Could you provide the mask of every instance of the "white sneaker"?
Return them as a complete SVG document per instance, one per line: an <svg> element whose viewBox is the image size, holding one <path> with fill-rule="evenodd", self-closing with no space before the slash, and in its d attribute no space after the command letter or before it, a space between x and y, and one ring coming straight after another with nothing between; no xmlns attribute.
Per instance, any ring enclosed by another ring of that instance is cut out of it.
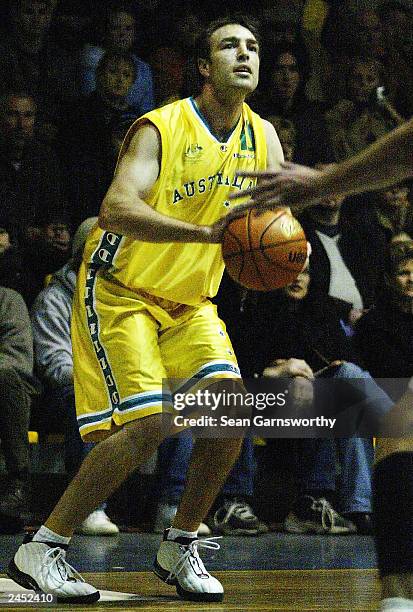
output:
<svg viewBox="0 0 413 612"><path fill-rule="evenodd" d="M163 534L165 530L169 528L172 524L175 516L177 512L177 506L172 504L158 504L154 525L153 529L154 533ZM198 530L198 536L204 537L212 534L212 532L208 525L204 523L200 523Z"/></svg>
<svg viewBox="0 0 413 612"><path fill-rule="evenodd" d="M24 588L56 596L58 602L82 603L90 603L99 601L100 595L96 588L85 582L79 573L65 561L66 546L51 543L24 541L17 551L7 570L8 576L18 584Z"/></svg>
<svg viewBox="0 0 413 612"><path fill-rule="evenodd" d="M208 573L198 553L198 548L217 550L221 547L213 538L200 540L187 538L178 538L174 540L167 540L168 529L166 530L154 563L154 571L156 575L168 584L175 585L178 594L183 600L218 602L222 601L224 593L221 583Z"/></svg>
<svg viewBox="0 0 413 612"><path fill-rule="evenodd" d="M117 525L111 521L103 510L95 510L85 519L75 533L86 535L101 536L111 536L119 533L119 529Z"/></svg>
<svg viewBox="0 0 413 612"><path fill-rule="evenodd" d="M403 598L399 597L393 597L391 598L387 598L382 600L380 605L379 612L413 612L413 600Z"/></svg>

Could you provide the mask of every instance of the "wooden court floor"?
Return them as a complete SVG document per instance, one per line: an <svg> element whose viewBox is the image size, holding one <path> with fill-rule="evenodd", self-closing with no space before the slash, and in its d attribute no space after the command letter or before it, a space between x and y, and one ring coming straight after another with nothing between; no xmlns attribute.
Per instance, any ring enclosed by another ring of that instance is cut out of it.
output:
<svg viewBox="0 0 413 612"><path fill-rule="evenodd" d="M379 599L379 587L377 571L368 569L356 569L324 570L253 570L219 571L213 572L223 583L225 590L225 601L218 604L202 604L181 601L176 595L175 589L163 584L149 571L133 572L129 571L115 572L84 573L85 579L103 591L101 602L89 606L81 605L55 604L51 607L1 604L5 609L32 610L36 607L46 610L54 610L98 611L106 608L118 611L136 609L145 612L157 610L161 612L296 612L366 612L376 610ZM0 593L3 597L11 582L0 575Z"/></svg>

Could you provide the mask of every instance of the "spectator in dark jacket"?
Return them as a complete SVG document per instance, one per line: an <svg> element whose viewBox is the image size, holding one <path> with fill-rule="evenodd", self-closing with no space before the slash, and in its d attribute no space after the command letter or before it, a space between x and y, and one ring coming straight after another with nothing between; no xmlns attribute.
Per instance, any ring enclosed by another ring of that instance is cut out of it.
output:
<svg viewBox="0 0 413 612"><path fill-rule="evenodd" d="M378 220L376 211L365 206L359 208L362 213L354 214L350 203L341 198L331 197L305 211L300 217L300 221L305 231L307 239L312 244L312 254L310 262L312 281L311 291L317 293L338 298L347 302L349 311L353 310L350 319L355 321L365 308L369 307L374 303L377 289L382 280L387 243L385 233Z"/></svg>
<svg viewBox="0 0 413 612"><path fill-rule="evenodd" d="M0 97L0 226L6 227L11 233L11 238L17 239L21 246L31 237L39 217L46 219L49 213L54 216L67 208L62 186L62 172L55 155L48 146L36 139L34 133L37 111L37 107L33 97L26 92L16 90Z"/></svg>
<svg viewBox="0 0 413 612"><path fill-rule="evenodd" d="M361 318L357 325L355 337L358 349L368 369L373 376L383 378L410 378L413 374L413 240L390 244L385 281L382 292L378 299L374 308Z"/></svg>

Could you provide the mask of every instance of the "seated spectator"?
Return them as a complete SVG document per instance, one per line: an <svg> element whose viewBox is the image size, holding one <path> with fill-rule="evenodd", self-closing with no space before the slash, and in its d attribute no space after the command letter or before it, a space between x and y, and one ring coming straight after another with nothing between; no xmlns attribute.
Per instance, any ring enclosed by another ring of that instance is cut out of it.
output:
<svg viewBox="0 0 413 612"><path fill-rule="evenodd" d="M334 380L343 381L344 385L329 387L328 402L333 411L339 411L345 407L356 406L361 410L361 417L367 428L378 428L382 418L392 406L392 401L376 384L369 374L358 365L359 360L350 340L345 334L337 301L326 295L314 297L309 290L310 276L308 267L299 274L295 281L280 291L262 295L254 315L261 318L259 329L254 329L254 344L249 348L256 351L256 372L266 377L277 378L293 378L293 386L290 392L303 397L303 390L309 402L313 401L313 382L323 371ZM316 532L347 533L353 531L352 522L361 533L371 532L371 473L373 462L372 438L349 437L333 439L305 439L297 441L297 462L299 477L300 495L285 523L286 530L296 533ZM336 452L340 459L341 467L340 485L338 491L339 508L345 520L326 501L336 487Z"/></svg>
<svg viewBox="0 0 413 612"><path fill-rule="evenodd" d="M37 219L40 215L45 219L50 215L60 214L67 208L62 185L62 172L55 155L47 145L39 141L34 134L37 112L37 107L33 97L26 92L15 90L0 97L0 225L8 228L12 238L22 248L30 236Z"/></svg>
<svg viewBox="0 0 413 612"><path fill-rule="evenodd" d="M354 322L362 313L363 309L370 307L374 303L377 289L382 279L387 242L385 234L379 223L375 212L372 207L358 207L355 214L350 204L342 198L329 198L328 200L306 210L300 217L300 221L312 246L312 255L310 261L312 280L311 291L318 294L329 295L344 301L348 304L349 321Z"/></svg>
<svg viewBox="0 0 413 612"><path fill-rule="evenodd" d="M378 218L387 235L388 243L395 236L399 235L403 232L412 233L413 229L413 209L409 198L410 194L410 188L405 184L400 184L377 193L374 197L375 206L378 213Z"/></svg>
<svg viewBox="0 0 413 612"><path fill-rule="evenodd" d="M385 281L375 306L361 318L356 327L355 338L358 350L371 374L376 377L385 378L410 378L413 374L413 288L413 240L392 243L389 248L386 270Z"/></svg>
<svg viewBox="0 0 413 612"><path fill-rule="evenodd" d="M71 229L66 214L49 215L43 219L38 217L30 238L28 239L22 252L23 264L22 274L23 278L23 296L29 308L39 293L44 287L48 276L56 271L67 262L70 257Z"/></svg>
<svg viewBox="0 0 413 612"><path fill-rule="evenodd" d="M131 55L127 52L107 52L101 58L98 65L96 75L96 89L85 97L78 100L67 115L63 124L61 132L61 139L62 157L68 165L70 170L76 162L78 156L84 153L90 153L99 158L105 155L110 142L111 134L111 126L115 123L129 120L131 124L137 115L126 99L135 79L135 66Z"/></svg>
<svg viewBox="0 0 413 612"><path fill-rule="evenodd" d="M154 108L154 100L152 74L149 65L138 57L133 51L137 36L139 32L135 14L128 3L113 3L106 10L101 45L86 45L83 50L82 87L82 94L90 94L97 86L97 74L96 70L99 62L106 51L122 53L130 53L134 67L134 78L126 100L138 117Z"/></svg>
<svg viewBox="0 0 413 612"><path fill-rule="evenodd" d="M33 375L33 340L28 312L21 295L11 289L0 287L0 437L8 478L7 486L0 496L0 533L13 533L19 531L27 518L30 498L29 481L29 453L28 436L31 399L40 389Z"/></svg>
<svg viewBox="0 0 413 612"><path fill-rule="evenodd" d="M403 120L387 99L378 92L378 87L383 86L382 75L382 69L379 63L371 58L354 58L350 63L346 85L346 95L330 110L326 112L325 117L328 133L335 160L342 160L360 151L386 133L390 131Z"/></svg>
<svg viewBox="0 0 413 612"><path fill-rule="evenodd" d="M73 99L80 90L79 82L80 52L75 46L68 49L56 39L49 36L54 6L49 0L18 0L10 3L10 17L9 32L0 46L0 92L24 90L35 96L39 104L39 115L36 129L39 137L47 142L55 142L61 109Z"/></svg>
<svg viewBox="0 0 413 612"><path fill-rule="evenodd" d="M263 60L263 65L261 85L257 99L251 102L252 106L257 106L258 111L265 118L275 116L292 121L296 130L296 144L295 161L309 165L313 165L318 161L331 159L331 152L329 146L323 114L323 108L320 104L309 102L305 94L305 86L309 69L307 57L303 55L299 48L289 45L284 45L269 51L267 58Z"/></svg>
<svg viewBox="0 0 413 612"><path fill-rule="evenodd" d="M221 494L216 501L205 523L201 523L198 532L199 537L208 535L212 532L226 535L259 535L268 532L268 528L255 514L252 508L253 498L253 485L255 469L254 448L250 438L245 438L240 456L227 479ZM185 485L187 471L193 446L192 435L190 431L185 431L176 436L168 438L162 443L158 450L158 467L160 479L159 488L161 494L154 525L154 533L162 533L171 523L176 513Z"/></svg>
<svg viewBox="0 0 413 612"><path fill-rule="evenodd" d="M77 425L74 397L72 349L70 331L72 303L77 271L80 264L84 246L88 232L97 221L96 217L85 220L76 232L73 242L72 257L64 266L53 275L49 284L38 296L33 305L31 314L34 340L36 367L44 387L44 395L40 408L46 410L37 416L41 423L40 429L58 425L59 430L63 428L65 439L65 465L67 473L72 476L77 472L84 458L93 445L82 442ZM104 504L89 515L81 525L80 532L87 535L113 535L119 532L118 527L106 516Z"/></svg>

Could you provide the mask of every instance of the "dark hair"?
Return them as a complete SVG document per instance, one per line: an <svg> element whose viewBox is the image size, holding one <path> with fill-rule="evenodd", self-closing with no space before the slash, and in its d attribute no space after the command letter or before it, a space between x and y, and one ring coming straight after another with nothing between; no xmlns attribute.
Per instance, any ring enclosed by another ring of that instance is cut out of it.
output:
<svg viewBox="0 0 413 612"><path fill-rule="evenodd" d="M211 37L215 31L227 25L234 24L240 25L251 31L259 44L260 44L261 40L258 28L258 21L251 17L240 13L234 13L236 14L221 17L209 22L197 39L195 48L196 54L196 63L197 67L200 59L210 59L211 41Z"/></svg>
<svg viewBox="0 0 413 612"><path fill-rule="evenodd" d="M310 73L310 62L306 50L301 45L293 43L282 43L275 46L268 50L268 61L272 60L272 71L274 71L275 64L275 60L284 54L291 54L297 61L297 67L302 82L306 82Z"/></svg>
<svg viewBox="0 0 413 612"><path fill-rule="evenodd" d="M127 52L117 51L107 51L101 58L97 66L96 70L96 74L97 78L100 78L101 74L107 67L110 62L114 61L118 62L123 61L130 64L132 68L135 82L136 76L136 68L132 53Z"/></svg>
<svg viewBox="0 0 413 612"><path fill-rule="evenodd" d="M290 54L296 59L298 72L300 77L299 84L295 96L295 100L302 101L306 100L305 91L306 84L310 73L310 65L308 55L300 44L288 43L281 43L281 44L267 48L262 58L261 65L260 92L272 92L274 86L273 79L276 63L281 55L286 54ZM261 111L265 114L269 114L270 110L266 111Z"/></svg>

